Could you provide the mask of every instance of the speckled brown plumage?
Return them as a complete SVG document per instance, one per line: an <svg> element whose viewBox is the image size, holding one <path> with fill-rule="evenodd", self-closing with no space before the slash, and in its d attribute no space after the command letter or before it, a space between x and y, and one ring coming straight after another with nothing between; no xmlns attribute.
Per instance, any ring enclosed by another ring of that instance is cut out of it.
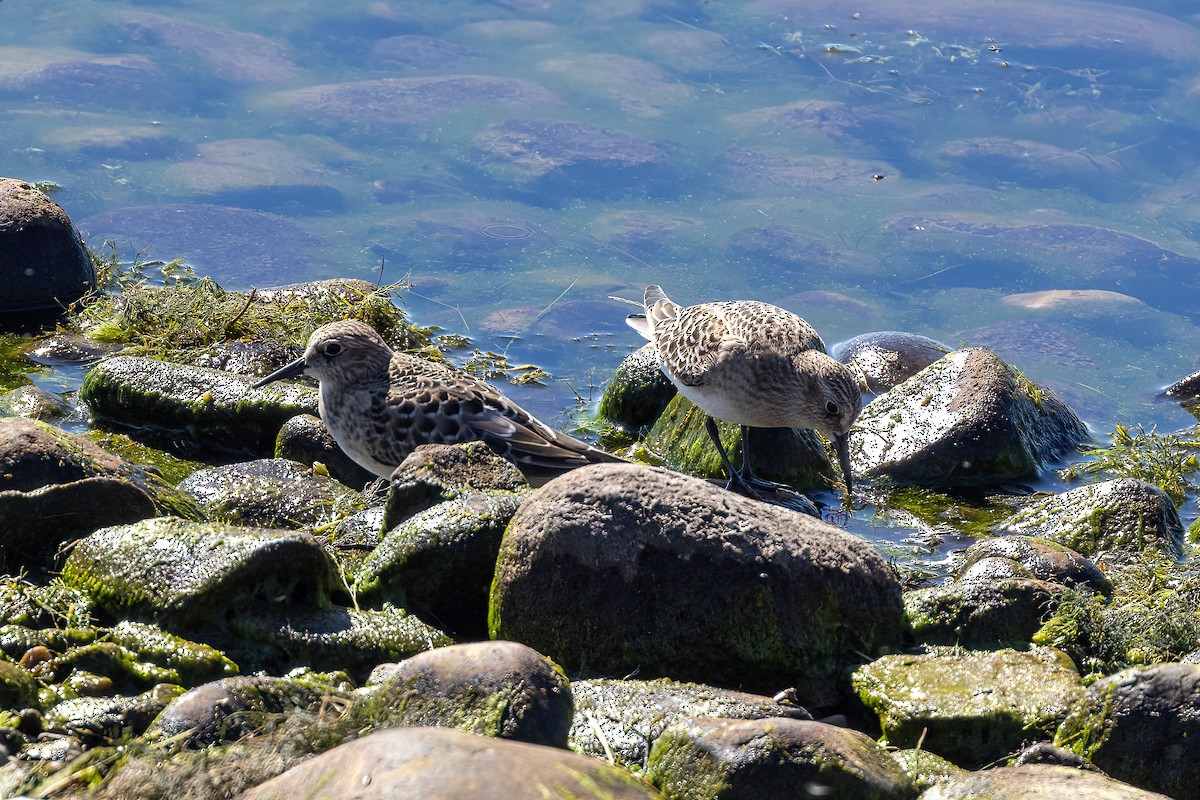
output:
<svg viewBox="0 0 1200 800"><path fill-rule="evenodd" d="M489 385L458 369L393 351L372 328L354 319L325 325L313 332L303 357L259 382L255 387L305 372L319 379L319 408L321 417L339 445L357 464L384 478L418 445L430 443L454 443L481 440L521 469L535 483L565 471L591 463L622 460L549 427Z"/></svg>

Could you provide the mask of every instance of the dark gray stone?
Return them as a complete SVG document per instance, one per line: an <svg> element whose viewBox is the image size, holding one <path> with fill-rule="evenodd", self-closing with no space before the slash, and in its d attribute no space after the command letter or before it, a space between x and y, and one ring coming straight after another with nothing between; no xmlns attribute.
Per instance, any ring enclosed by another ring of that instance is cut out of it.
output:
<svg viewBox="0 0 1200 800"><path fill-rule="evenodd" d="M59 205L26 181L0 177L0 310L0 314L25 314L61 311L94 289L96 280L92 259L72 221Z"/></svg>
<svg viewBox="0 0 1200 800"><path fill-rule="evenodd" d="M830 352L831 356L852 369L871 393L879 394L893 388L950 352L950 348L935 340L917 334L895 331L883 331L861 334L834 346Z"/></svg>
<svg viewBox="0 0 1200 800"><path fill-rule="evenodd" d="M321 420L312 414L299 414L287 420L280 429L276 439L274 455L278 458L311 465L318 462L324 465L330 475L348 486L360 489L375 480L376 476L352 460L341 449Z"/></svg>

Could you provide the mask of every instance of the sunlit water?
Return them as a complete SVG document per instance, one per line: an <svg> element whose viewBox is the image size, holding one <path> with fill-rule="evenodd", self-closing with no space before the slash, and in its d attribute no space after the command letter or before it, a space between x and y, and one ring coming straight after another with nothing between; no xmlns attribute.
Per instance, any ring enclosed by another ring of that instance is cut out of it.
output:
<svg viewBox="0 0 1200 800"><path fill-rule="evenodd" d="M638 298L645 283L661 283L678 302L749 298L769 300L803 315L832 343L868 330L907 329L948 343L990 346L1030 377L1057 390L1102 437L1117 422L1173 430L1193 422L1179 407L1153 400L1154 390L1198 368L1200 222L1197 218L1200 18L1185 1L1145 3L1140 10L1102 2L898 0L855 7L840 0L561 3L542 0L495 2L30 2L0 1L0 174L60 185L54 196L97 246L108 240L123 252L167 260L181 256L231 289L341 276L413 283L401 299L417 321L470 336L476 345L550 370L548 387L510 387L510 393L541 416L565 425L579 397L592 402L621 358L640 343L610 295ZM867 507L849 525L880 542L910 536L902 519L875 517ZM78 374L37 376L57 389L77 387ZM1102 290L1111 294L1045 297L1049 290Z"/></svg>

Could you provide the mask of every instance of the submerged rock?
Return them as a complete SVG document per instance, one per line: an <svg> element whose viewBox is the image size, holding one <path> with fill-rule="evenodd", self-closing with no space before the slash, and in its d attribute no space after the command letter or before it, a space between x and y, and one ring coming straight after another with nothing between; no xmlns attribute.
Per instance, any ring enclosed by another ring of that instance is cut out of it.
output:
<svg viewBox="0 0 1200 800"><path fill-rule="evenodd" d="M869 392L879 394L890 390L950 352L950 348L930 338L911 333L895 331L882 331L859 335L836 345L829 351L832 357L852 369Z"/></svg>
<svg viewBox="0 0 1200 800"><path fill-rule="evenodd" d="M667 798L778 798L801 795L844 797L865 800L903 800L917 796L917 788L884 748L861 732L813 721L782 719L737 720L700 718L687 724L677 725L664 732L655 743L646 769L651 779Z"/></svg>
<svg viewBox="0 0 1200 800"><path fill-rule="evenodd" d="M960 765L975 768L1000 760L1017 751L1025 740L1048 738L1083 692L1079 675L1069 657L1056 649L1041 647L1028 650L964 651L957 648L939 648L923 655L888 655L858 669L851 680L861 700L878 715L886 742L899 747L921 746Z"/></svg>
<svg viewBox="0 0 1200 800"><path fill-rule="evenodd" d="M1196 780L1196 765L1200 757L1200 664L1164 663L1150 666L1130 668L1104 678L1091 685L1062 724L1055 737L1055 743L1071 749L1088 759L1107 774L1145 789L1162 792L1178 800L1195 800L1200 797L1200 785Z"/></svg>
<svg viewBox="0 0 1200 800"><path fill-rule="evenodd" d="M429 800L493 800L497 798L534 798L548 795L593 800L652 800L661 796L623 769L558 748L494 738L444 728L414 727L387 729L359 738L304 762L241 795L243 800L287 800L317 796L318 788L323 796L383 800L390 798L425 798Z"/></svg>
<svg viewBox="0 0 1200 800"><path fill-rule="evenodd" d="M764 696L699 684L677 682L667 679L649 681L632 679L591 679L572 682L576 710L571 727L570 747L577 752L599 758L615 758L615 763L638 769L644 764L654 743L666 728L700 716L733 719L783 718L808 721L812 717L803 707Z"/></svg>
<svg viewBox="0 0 1200 800"><path fill-rule="evenodd" d="M272 452L278 429L291 417L301 413L317 414L317 401L315 389L293 383L279 383L259 390L249 389L254 379L216 370L170 363L139 356L115 356L102 361L86 374L80 395L98 418L122 425L185 436L201 447L258 455Z"/></svg>
<svg viewBox="0 0 1200 800"><path fill-rule="evenodd" d="M48 420L61 418L70 414L74 408L64 398L35 385L25 385L0 394L0 416L17 416L41 420Z"/></svg>
<svg viewBox="0 0 1200 800"><path fill-rule="evenodd" d="M1087 556L1093 556L1105 551L1117 551L1129 554L1158 550L1177 558L1182 558L1184 529L1178 513L1169 497L1155 486L1140 480L1125 478L1091 484L1033 502L996 526L995 532L1034 535L1073 549Z"/></svg>
<svg viewBox="0 0 1200 800"><path fill-rule="evenodd" d="M1087 432L1081 420L1053 393L1031 382L988 350L973 348L952 352L866 406L854 426L850 444L854 473L887 477L898 483L934 487L993 485L1030 478L1083 441Z"/></svg>
<svg viewBox="0 0 1200 800"><path fill-rule="evenodd" d="M349 715L378 727L431 726L455 728L482 735L565 748L572 717L572 691L565 677L555 665L532 649L514 642L496 641L446 646L420 653L388 668L382 680L367 687Z"/></svg>
<svg viewBox="0 0 1200 800"><path fill-rule="evenodd" d="M526 500L508 527L501 548L491 595L491 636L525 642L570 670L586 669L593 674L662 676L771 692L794 685L801 703L822 706L835 702L839 693L837 675L861 656L895 644L901 632L901 606L898 579L876 552L859 538L813 518L713 488L709 483L663 470L631 465L600 465L581 468L552 481Z"/></svg>
<svg viewBox="0 0 1200 800"><path fill-rule="evenodd" d="M0 421L0 558L11 568L47 564L64 541L89 533L103 526L137 521L160 515L177 515L198 519L203 515L190 499L170 486L154 471L130 463L107 452L84 438L23 417Z"/></svg>
<svg viewBox="0 0 1200 800"><path fill-rule="evenodd" d="M0 314L25 314L43 312L60 312L95 288L96 280L92 259L74 225L60 206L31 184L13 178L0 178L0 290Z"/></svg>

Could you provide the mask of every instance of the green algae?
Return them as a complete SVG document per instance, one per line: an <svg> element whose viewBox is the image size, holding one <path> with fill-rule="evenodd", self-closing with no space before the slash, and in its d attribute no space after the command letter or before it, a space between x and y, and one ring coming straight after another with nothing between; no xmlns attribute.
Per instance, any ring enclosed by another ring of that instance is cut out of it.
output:
<svg viewBox="0 0 1200 800"><path fill-rule="evenodd" d="M209 465L202 462L180 457L166 450L149 446L120 432L92 428L81 435L106 450L134 464L140 465L156 472L168 483L175 485L196 470Z"/></svg>
<svg viewBox="0 0 1200 800"><path fill-rule="evenodd" d="M1076 462L1058 473L1066 481L1095 476L1135 478L1153 484L1166 493L1178 508L1183 504L1189 494L1194 494L1197 488L1196 475L1200 468L1200 443L1195 430L1172 434L1161 434L1152 429L1148 432L1140 425L1133 428L1118 424L1112 433L1110 446L1084 448L1082 452L1092 460Z"/></svg>

